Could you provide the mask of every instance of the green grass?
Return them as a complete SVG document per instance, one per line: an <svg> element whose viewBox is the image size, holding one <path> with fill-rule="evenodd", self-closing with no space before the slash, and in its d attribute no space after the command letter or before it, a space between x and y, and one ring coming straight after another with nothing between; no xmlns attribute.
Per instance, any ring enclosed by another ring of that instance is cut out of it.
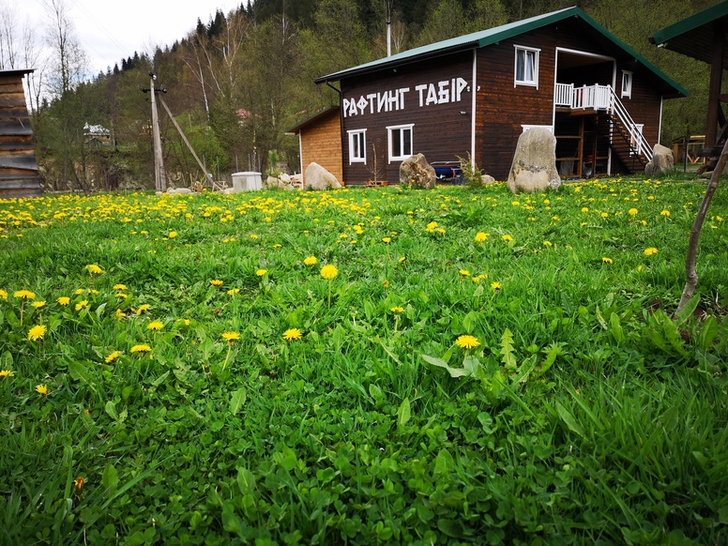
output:
<svg viewBox="0 0 728 546"><path fill-rule="evenodd" d="M701 238L699 295L685 314L673 316L683 285L687 237L705 186L684 176L658 181L636 177L571 184L546 194L512 196L502 183L482 189L442 188L428 192L394 188L325 192L262 192L232 195L157 196L142 194L49 197L0 203L0 369L12 372L0 378L0 544L202 544L541 543L718 544L728 540L728 324L725 317L728 269L728 199L718 190ZM319 273L323 265L336 265L338 276L327 281ZM28 334L35 325L46 327L37 340ZM291 328L302 332L300 340L283 338ZM33 299L15 296L21 289L33 292ZM463 342L461 335L474 336L477 346ZM227 342L223 333L240 334Z"/></svg>

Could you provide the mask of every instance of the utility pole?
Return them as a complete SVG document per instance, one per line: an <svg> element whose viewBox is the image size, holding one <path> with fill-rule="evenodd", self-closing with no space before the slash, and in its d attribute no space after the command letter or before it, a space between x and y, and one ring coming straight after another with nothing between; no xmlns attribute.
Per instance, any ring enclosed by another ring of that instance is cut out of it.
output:
<svg viewBox="0 0 728 546"><path fill-rule="evenodd" d="M387 56L391 56L391 16L392 6L393 0L385 0L386 16L386 34Z"/></svg>
<svg viewBox="0 0 728 546"><path fill-rule="evenodd" d="M142 92L151 92L152 124L155 172L155 186L157 193L161 193L165 191L167 186L163 163L163 158L159 125L159 121L156 103L156 93L154 83L156 79L156 75L150 71L150 89L140 88ZM166 89L162 88L158 92L166 92Z"/></svg>

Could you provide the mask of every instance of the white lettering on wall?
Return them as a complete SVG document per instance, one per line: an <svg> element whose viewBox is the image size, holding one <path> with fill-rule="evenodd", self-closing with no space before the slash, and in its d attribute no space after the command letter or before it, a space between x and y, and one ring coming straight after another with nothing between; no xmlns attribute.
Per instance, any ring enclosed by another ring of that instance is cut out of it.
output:
<svg viewBox="0 0 728 546"><path fill-rule="evenodd" d="M342 102L342 109L344 117L353 117L363 115L367 113L371 114L405 110L405 95L410 92L409 86L360 96L356 98L344 98ZM420 84L415 86L419 107L461 102L463 93L468 86L466 79L460 77L447 80L443 80L436 83Z"/></svg>

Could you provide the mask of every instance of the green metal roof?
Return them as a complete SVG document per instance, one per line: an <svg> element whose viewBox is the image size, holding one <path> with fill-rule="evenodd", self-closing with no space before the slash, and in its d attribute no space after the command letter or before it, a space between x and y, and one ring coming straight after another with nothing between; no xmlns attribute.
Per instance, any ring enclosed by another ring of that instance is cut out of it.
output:
<svg viewBox="0 0 728 546"><path fill-rule="evenodd" d="M522 20L416 48L315 79L316 84L341 80L345 78L367 74L411 63L458 52L481 48L494 44L569 18L581 19L601 35L652 72L665 83L668 89L667 96L687 96L687 92L638 53L619 39L577 7L571 7Z"/></svg>
<svg viewBox="0 0 728 546"><path fill-rule="evenodd" d="M728 1L721 3L655 32L650 41L658 46L666 48L710 64L712 60L713 45L716 32L725 34L728 27ZM724 68L728 69L728 42L727 40L724 55Z"/></svg>

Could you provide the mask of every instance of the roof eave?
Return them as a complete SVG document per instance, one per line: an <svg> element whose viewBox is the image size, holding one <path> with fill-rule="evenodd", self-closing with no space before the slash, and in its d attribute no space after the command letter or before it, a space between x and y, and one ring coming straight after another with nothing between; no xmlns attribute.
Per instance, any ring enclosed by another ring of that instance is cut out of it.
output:
<svg viewBox="0 0 728 546"><path fill-rule="evenodd" d="M721 3L655 32L652 37L651 41L658 47L676 37L696 29L715 20L728 15L728 1Z"/></svg>

